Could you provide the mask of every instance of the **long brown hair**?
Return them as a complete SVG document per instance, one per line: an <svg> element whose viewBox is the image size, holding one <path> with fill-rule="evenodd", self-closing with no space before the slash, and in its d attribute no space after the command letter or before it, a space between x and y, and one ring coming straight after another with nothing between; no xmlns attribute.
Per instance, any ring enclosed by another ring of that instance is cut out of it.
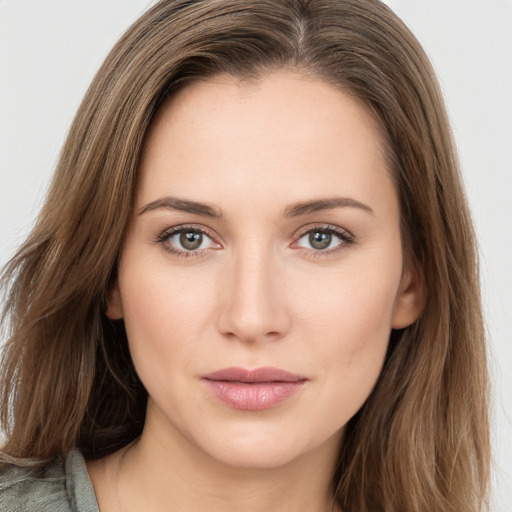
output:
<svg viewBox="0 0 512 512"><path fill-rule="evenodd" d="M44 464L77 446L87 458L101 457L120 448L142 433L147 395L131 364L123 322L105 318L106 291L113 277L132 206L139 158L145 134L159 105L179 88L221 72L248 79L284 66L325 80L362 101L378 119L387 140L389 164L400 195L404 244L422 270L426 285L425 309L419 320L409 328L392 332L384 369L370 397L348 425L335 479L336 497L344 511L470 512L483 509L488 485L489 453L487 406L488 383L474 235L445 108L431 65L414 36L384 4L377 0L163 0L146 12L116 44L92 83L78 111L62 151L48 197L29 238L6 267L2 278L5 295L4 326L7 337L1 372L1 419L6 441L2 449L2 459Z"/></svg>

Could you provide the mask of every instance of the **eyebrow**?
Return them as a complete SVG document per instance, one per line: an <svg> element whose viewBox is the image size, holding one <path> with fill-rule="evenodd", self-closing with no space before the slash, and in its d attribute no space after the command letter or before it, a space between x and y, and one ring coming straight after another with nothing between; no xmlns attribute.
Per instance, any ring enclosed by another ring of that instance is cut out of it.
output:
<svg viewBox="0 0 512 512"><path fill-rule="evenodd" d="M192 214L214 218L221 218L222 215L219 209L207 204L167 196L156 200L149 203L140 209L139 216L147 212L159 209L167 209L187 212Z"/></svg>
<svg viewBox="0 0 512 512"><path fill-rule="evenodd" d="M297 202L285 208L284 213L284 217L296 217L305 215L316 212L345 207L357 208L374 215L373 209L369 206L354 199L346 197L333 197L303 202ZM197 215L220 219L222 216L221 210L213 205L178 198L167 196L151 202L141 208L138 215L159 209L165 209L181 211Z"/></svg>
<svg viewBox="0 0 512 512"><path fill-rule="evenodd" d="M375 216L373 209L369 206L352 198L344 197L334 197L330 198L320 199L304 202L295 203L287 207L284 214L285 217L295 217L321 211L344 207L358 208Z"/></svg>

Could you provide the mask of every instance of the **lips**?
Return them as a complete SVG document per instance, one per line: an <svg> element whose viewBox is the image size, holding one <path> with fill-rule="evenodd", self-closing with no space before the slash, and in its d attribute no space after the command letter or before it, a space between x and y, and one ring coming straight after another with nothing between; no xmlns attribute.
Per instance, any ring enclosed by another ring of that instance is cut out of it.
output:
<svg viewBox="0 0 512 512"><path fill-rule="evenodd" d="M249 370L242 368L232 367L219 370L204 376L202 380L219 400L225 404L236 409L257 411L274 407L286 400L299 391L308 379L304 377L278 368L268 367L257 368L253 370Z"/></svg>

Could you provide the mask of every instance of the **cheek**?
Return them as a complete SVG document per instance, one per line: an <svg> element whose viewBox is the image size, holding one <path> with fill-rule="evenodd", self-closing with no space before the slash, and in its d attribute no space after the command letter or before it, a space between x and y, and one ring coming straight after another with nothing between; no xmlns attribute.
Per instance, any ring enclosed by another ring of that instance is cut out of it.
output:
<svg viewBox="0 0 512 512"><path fill-rule="evenodd" d="M173 379L179 378L180 372L172 371L177 368L185 370L193 368L195 362L203 349L200 343L205 326L211 323L212 290L207 280L198 277L194 281L179 279L180 272L169 273L169 268L154 261L145 263L140 258L138 262L126 261L127 272L123 273L123 266L120 267L121 296L123 305L123 314L132 358L141 379L148 388L165 389Z"/></svg>
<svg viewBox="0 0 512 512"><path fill-rule="evenodd" d="M329 401L328 414L333 424L343 425L359 410L372 390L380 374L387 350L391 328L394 301L401 274L400 257L388 265L382 264L360 268L348 265L325 277L325 281L316 280L316 286L309 286L309 294L304 295L300 305L303 329L301 337L304 355L316 363L319 381ZM320 407L317 413L321 414Z"/></svg>
<svg viewBox="0 0 512 512"><path fill-rule="evenodd" d="M393 308L401 273L400 258L390 264L370 265L347 265L323 275L315 275L307 282L303 282L289 294L297 298L298 321L310 331L310 335L315 331L325 339L338 340L337 344L319 344L318 349L323 346L338 349L358 352L370 348L383 339L387 341L391 328Z"/></svg>

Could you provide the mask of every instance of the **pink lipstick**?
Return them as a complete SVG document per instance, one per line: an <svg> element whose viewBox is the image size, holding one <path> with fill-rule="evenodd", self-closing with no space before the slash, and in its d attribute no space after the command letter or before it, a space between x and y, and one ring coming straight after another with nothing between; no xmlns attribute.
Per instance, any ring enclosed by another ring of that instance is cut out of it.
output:
<svg viewBox="0 0 512 512"><path fill-rule="evenodd" d="M220 370L201 377L216 397L226 404L236 409L247 410L264 410L275 406L292 396L302 387L307 380L305 377L276 368L264 367L249 370L242 368L233 367Z"/></svg>

